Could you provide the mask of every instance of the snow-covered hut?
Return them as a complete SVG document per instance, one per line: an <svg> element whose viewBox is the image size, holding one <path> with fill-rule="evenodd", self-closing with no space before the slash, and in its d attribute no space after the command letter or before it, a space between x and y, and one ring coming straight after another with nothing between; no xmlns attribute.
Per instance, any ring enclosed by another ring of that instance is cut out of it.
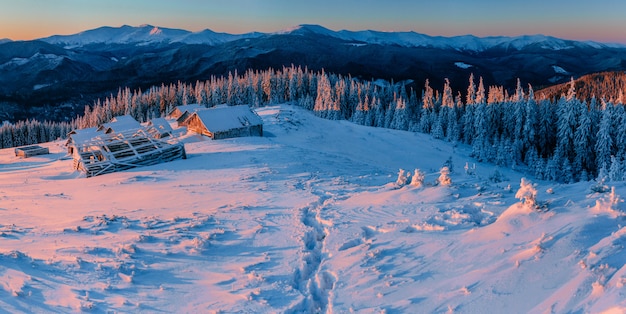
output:
<svg viewBox="0 0 626 314"><path fill-rule="evenodd" d="M166 119L162 118L154 118L148 122L147 127L147 132L155 138L163 138L171 135L173 130L169 123Z"/></svg>
<svg viewBox="0 0 626 314"><path fill-rule="evenodd" d="M93 128L77 129L72 131L68 133L68 139L66 143L66 147L68 148L68 154L73 154L77 147L82 147L84 143L88 142L104 134L102 131L98 131L98 127L91 127Z"/></svg>
<svg viewBox="0 0 626 314"><path fill-rule="evenodd" d="M98 129L98 131L102 131L107 134L114 132L121 132L140 129L141 127L140 123L133 118L132 116L128 115L120 116L115 117L108 123L101 125Z"/></svg>
<svg viewBox="0 0 626 314"><path fill-rule="evenodd" d="M185 120L185 124L189 130L199 134L205 135L213 139L219 139L248 136L263 136L263 123L261 118L246 105L240 105L238 106L223 106L197 111Z"/></svg>
<svg viewBox="0 0 626 314"><path fill-rule="evenodd" d="M188 105L183 105L175 107L167 116L173 119L176 119L178 127L184 126L184 121L192 114L197 111L202 110L207 108L203 105L197 104L190 104Z"/></svg>
<svg viewBox="0 0 626 314"><path fill-rule="evenodd" d="M178 159L185 159L186 155L184 145L172 138L167 141L160 139L155 139L142 129L128 131L111 133L108 134L100 133L101 135L93 138L76 146L73 153L74 163L74 169L84 172L88 178L89 177L128 169L141 166L153 165Z"/></svg>
<svg viewBox="0 0 626 314"><path fill-rule="evenodd" d="M38 145L29 145L31 146L26 146L15 148L15 154L17 157L26 158L33 156L48 154L49 154L49 149L45 147L42 147Z"/></svg>

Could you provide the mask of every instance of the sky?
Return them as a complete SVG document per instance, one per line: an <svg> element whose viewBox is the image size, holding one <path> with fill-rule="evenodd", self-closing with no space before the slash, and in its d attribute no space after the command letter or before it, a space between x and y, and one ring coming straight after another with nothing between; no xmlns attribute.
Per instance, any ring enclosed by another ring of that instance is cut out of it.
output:
<svg viewBox="0 0 626 314"><path fill-rule="evenodd" d="M522 0L518 1L496 0L313 0L309 1L289 0L46 0L0 0L0 38L9 38L15 40L27 40L56 35L67 35L103 26L141 25L145 24L196 31L210 29L214 31L238 34L254 31L275 32L302 24L318 24L333 30L344 30L413 31L434 36L451 36L471 34L478 36L509 36L542 34L567 39L617 43L626 43L626 0Z"/></svg>

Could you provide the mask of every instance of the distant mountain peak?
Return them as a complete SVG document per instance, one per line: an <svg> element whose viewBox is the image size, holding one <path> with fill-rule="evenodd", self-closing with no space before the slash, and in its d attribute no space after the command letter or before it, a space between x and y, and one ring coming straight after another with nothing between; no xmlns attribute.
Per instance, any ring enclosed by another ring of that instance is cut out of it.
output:
<svg viewBox="0 0 626 314"><path fill-rule="evenodd" d="M269 34L272 35L281 35L285 34L300 35L314 34L329 35L335 34L335 32L320 25L314 24L301 24L276 32Z"/></svg>
<svg viewBox="0 0 626 314"><path fill-rule="evenodd" d="M152 28L149 34L152 35L161 35L163 32L160 28L155 26L155 27Z"/></svg>

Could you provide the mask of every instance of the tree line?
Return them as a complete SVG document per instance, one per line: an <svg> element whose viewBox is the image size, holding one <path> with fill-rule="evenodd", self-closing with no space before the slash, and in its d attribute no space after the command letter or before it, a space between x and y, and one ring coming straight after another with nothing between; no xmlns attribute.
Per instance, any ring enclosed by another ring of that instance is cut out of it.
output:
<svg viewBox="0 0 626 314"><path fill-rule="evenodd" d="M572 79L569 89L557 99L537 98L531 86L524 88L518 80L517 89L511 93L499 86L484 86L482 79L470 76L467 90L453 92L447 79L441 90L431 87L427 79L419 97L416 91L394 82L364 81L323 71L313 72L305 68L292 66L262 71L247 70L243 75L235 73L202 81L154 86L145 91L122 88L117 93L86 107L83 115L68 123L59 123L30 121L3 125L0 129L3 148L43 142L62 137L71 129L97 126L118 115L129 114L141 122L167 115L175 106L196 103L211 107L225 103L231 105L247 104L255 108L272 104L291 103L302 107L325 119L345 119L361 125L427 133L438 139L471 145L473 158L506 167L513 167L525 170L537 178L562 182L586 181L600 176L613 180L626 180L626 111L621 103L611 99L593 97L588 101L578 99Z"/></svg>

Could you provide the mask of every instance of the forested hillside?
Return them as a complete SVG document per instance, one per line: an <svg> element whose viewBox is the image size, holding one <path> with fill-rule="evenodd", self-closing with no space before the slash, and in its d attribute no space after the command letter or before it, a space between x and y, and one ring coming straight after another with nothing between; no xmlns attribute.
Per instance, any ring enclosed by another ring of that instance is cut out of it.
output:
<svg viewBox="0 0 626 314"><path fill-rule="evenodd" d="M248 71L241 76L236 72L226 77L216 77L193 84L182 83L152 87L148 91L120 89L118 93L85 108L84 115L67 124L29 122L3 125L0 130L3 147L31 144L63 136L69 128L84 128L100 125L117 115L128 114L143 122L153 117L163 116L176 105L198 103L210 107L226 103L230 105L247 104L255 108L271 104L292 103L313 111L319 116L329 119L344 119L363 125L427 133L438 139L471 145L475 159L525 170L537 178L565 182L587 180L598 177L621 181L626 175L626 112L620 98L604 97L592 97L589 101L579 100L575 84L571 84L565 94L554 100L536 98L531 86L524 88L518 80L516 92L510 94L502 87L484 86L482 79L470 76L465 96L459 91L453 91L448 80L440 91L426 83L422 92L407 90L403 85L379 81L364 81L324 72L316 72L293 66L278 70Z"/></svg>
<svg viewBox="0 0 626 314"><path fill-rule="evenodd" d="M585 75L573 81L576 91L576 97L581 100L590 101L593 97L606 99L613 102L622 103L626 93L626 72L622 71L616 72L604 72ZM556 99L569 90L571 82L556 85L537 91L537 96L553 99Z"/></svg>

